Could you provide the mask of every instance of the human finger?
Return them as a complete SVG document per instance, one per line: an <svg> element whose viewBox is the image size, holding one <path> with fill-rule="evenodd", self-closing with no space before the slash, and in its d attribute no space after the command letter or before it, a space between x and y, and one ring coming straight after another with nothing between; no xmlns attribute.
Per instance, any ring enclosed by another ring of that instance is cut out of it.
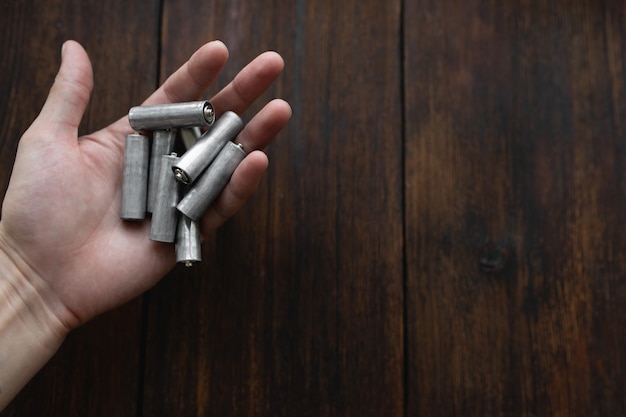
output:
<svg viewBox="0 0 626 417"><path fill-rule="evenodd" d="M91 64L87 54L81 45L74 41L67 41L63 45L61 54L62 58L60 67L45 103L38 117L33 123L34 129L44 124L46 129L58 134L39 136L43 140L50 138L71 138L76 139L79 125L90 98L93 87L93 73ZM64 135L68 129L72 130L70 135Z"/></svg>
<svg viewBox="0 0 626 417"><path fill-rule="evenodd" d="M198 99L204 92L215 80L228 59L228 49L221 41L217 40L205 44L194 53L185 64L184 64L165 81L143 104L148 105L167 103L184 102Z"/></svg>
<svg viewBox="0 0 626 417"><path fill-rule="evenodd" d="M262 108L246 125L236 140L248 152L265 148L288 122L292 113L290 105L285 101L281 99L274 99Z"/></svg>
<svg viewBox="0 0 626 417"><path fill-rule="evenodd" d="M270 51L261 54L253 60L240 71L230 83L214 96L211 100L218 116L225 111L231 111L240 114L248 108L271 84L280 74L284 67L284 62L281 56L277 52Z"/></svg>
<svg viewBox="0 0 626 417"><path fill-rule="evenodd" d="M221 193L217 200L212 204L203 217L201 224L205 233L218 227L239 210L247 200L256 190L268 164L267 156L262 151L254 151L246 156L234 172L229 182Z"/></svg>

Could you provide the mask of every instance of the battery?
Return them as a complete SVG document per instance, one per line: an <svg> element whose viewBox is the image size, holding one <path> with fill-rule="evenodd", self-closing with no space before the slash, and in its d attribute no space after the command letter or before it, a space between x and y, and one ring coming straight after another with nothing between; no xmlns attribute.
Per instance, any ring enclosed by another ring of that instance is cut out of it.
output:
<svg viewBox="0 0 626 417"><path fill-rule="evenodd" d="M244 126L242 119L235 112L228 111L223 114L208 131L199 138L195 145L182 155L179 161L173 168L177 180L186 184L193 183L209 165L228 141L234 139Z"/></svg>
<svg viewBox="0 0 626 417"><path fill-rule="evenodd" d="M149 175L148 182L147 207L147 212L152 213L156 197L158 193L157 190L160 173L161 161L161 157L164 155L168 155L173 152L176 138L176 130L168 130L166 131L155 131L153 135L150 157Z"/></svg>
<svg viewBox="0 0 626 417"><path fill-rule="evenodd" d="M187 267L191 266L196 262L200 262L202 258L200 232L199 223L190 219L181 213L179 216L177 228L175 248L177 262L183 264Z"/></svg>
<svg viewBox="0 0 626 417"><path fill-rule="evenodd" d="M241 145L229 141L222 149L215 159L207 169L194 184L178 204L177 209L186 216L194 220L198 221L204 213L213 202L228 182L233 173L246 154Z"/></svg>
<svg viewBox="0 0 626 417"><path fill-rule="evenodd" d="M175 239L178 216L176 206L179 200L181 184L175 180L174 176L171 170L172 165L179 159L175 153L171 155L161 155L160 172L158 183L158 188L153 211L149 238L154 241L174 243Z"/></svg>
<svg viewBox="0 0 626 417"><path fill-rule="evenodd" d="M204 100L181 103L173 103L144 106L137 106L133 107L129 110L128 117L129 122L132 128L136 130L164 130L176 127L203 126L208 126L212 125L215 119L215 112L213 106L209 101Z"/></svg>
<svg viewBox="0 0 626 417"><path fill-rule="evenodd" d="M122 195L120 213L121 218L127 220L144 220L146 211L148 172L149 156L149 138L140 134L131 134L126 137L122 186Z"/></svg>

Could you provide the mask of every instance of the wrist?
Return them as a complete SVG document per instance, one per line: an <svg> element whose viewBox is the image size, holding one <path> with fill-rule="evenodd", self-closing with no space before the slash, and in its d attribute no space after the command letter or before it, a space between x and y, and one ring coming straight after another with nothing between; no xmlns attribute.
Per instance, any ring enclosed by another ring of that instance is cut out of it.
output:
<svg viewBox="0 0 626 417"><path fill-rule="evenodd" d="M60 346L68 332L68 327L61 322L52 307L50 292L45 283L23 259L4 236L0 222L0 411L54 354Z"/></svg>

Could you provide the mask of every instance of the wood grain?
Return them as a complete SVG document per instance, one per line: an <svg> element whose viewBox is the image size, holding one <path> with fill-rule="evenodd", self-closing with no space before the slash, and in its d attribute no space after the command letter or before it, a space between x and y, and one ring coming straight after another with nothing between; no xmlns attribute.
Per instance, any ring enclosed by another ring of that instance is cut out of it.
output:
<svg viewBox="0 0 626 417"><path fill-rule="evenodd" d="M405 16L407 124L406 187L408 362L408 415L552 416L624 415L623 378L624 311L618 304L624 293L624 238L619 226L624 220L623 137L623 83L624 9L615 2L470 2L408 2Z"/></svg>
<svg viewBox="0 0 626 417"><path fill-rule="evenodd" d="M4 29L0 41L0 125L4 128L0 146L0 187L4 195L11 171L19 138L37 115L46 97L59 66L61 45L67 38L81 42L90 56L94 69L95 85L91 101L80 129L84 133L101 128L125 114L132 105L141 101L156 85L157 63L158 3L141 1L19 1L3 2L0 25ZM137 396L140 386L142 303L138 300L88 324L72 333L54 358L31 382L1 415L6 416L136 416L138 408Z"/></svg>
<svg viewBox="0 0 626 417"><path fill-rule="evenodd" d="M0 47L0 120L4 129L0 147L0 188L6 190L19 137L38 113L58 68L61 43L75 38L85 45L94 65L96 87L80 131L97 129L128 112L207 40L222 39L230 49L230 60L206 98L225 86L243 66L264 50L276 50L285 58L285 73L243 116L246 122L270 99L281 96L293 106L293 119L267 151L271 164L258 192L238 214L204 240L204 263L190 270L179 266L143 297L97 319L72 333L59 352L1 416L417 416L624 416L626 296L626 242L621 226L626 223L626 105L625 98L626 8L622 2L585 0L445 1L302 0L197 2L186 1L18 1L2 3Z"/></svg>
<svg viewBox="0 0 626 417"><path fill-rule="evenodd" d="M176 36L185 36L194 47L214 37L223 40L230 49L230 60L217 85L222 87L253 57L267 49L280 51L286 62L285 72L275 86L243 116L246 121L270 98L279 96L290 102L295 113L288 127L267 150L271 165L260 190L239 214L206 240L202 268L191 272L177 270L150 294L146 370L145 415L241 415L322 416L403 415L401 169L400 49L397 42L400 20L400 2L346 1L274 2L272 6L252 1L206 4L199 8L180 1L164 3L163 72L170 73L190 51L178 51ZM345 25L352 18L359 24Z"/></svg>

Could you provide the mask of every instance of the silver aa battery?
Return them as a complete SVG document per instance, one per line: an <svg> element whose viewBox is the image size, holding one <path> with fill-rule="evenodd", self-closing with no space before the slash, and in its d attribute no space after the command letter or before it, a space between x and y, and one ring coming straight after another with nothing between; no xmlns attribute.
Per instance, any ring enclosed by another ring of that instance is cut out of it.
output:
<svg viewBox="0 0 626 417"><path fill-rule="evenodd" d="M168 155L173 152L175 144L176 135L176 131L155 131L153 136L150 157L150 162L148 183L147 206L147 212L153 213L155 201L157 194L161 163L161 157L164 155Z"/></svg>
<svg viewBox="0 0 626 417"><path fill-rule="evenodd" d="M203 126L208 126L212 125L215 119L215 112L212 105L208 100L200 101L143 106L135 106L130 109L128 115L129 122L133 129L138 130L164 130L176 127Z"/></svg>
<svg viewBox="0 0 626 417"><path fill-rule="evenodd" d="M177 262L181 263L188 267L192 266L196 262L200 262L202 257L201 252L201 244L199 223L181 214L179 217L176 236L175 250Z"/></svg>
<svg viewBox="0 0 626 417"><path fill-rule="evenodd" d="M198 221L204 213L213 202L228 182L233 173L246 154L241 145L229 141L222 149L213 162L194 184L178 204L177 209L186 216L194 220Z"/></svg>
<svg viewBox="0 0 626 417"><path fill-rule="evenodd" d="M176 207L179 200L181 184L175 179L171 169L173 165L179 158L175 154L171 155L161 155L160 172L158 183L158 192L156 196L154 208L151 221L150 240L162 242L175 242L178 214Z"/></svg>
<svg viewBox="0 0 626 417"><path fill-rule="evenodd" d="M212 128L199 138L195 145L190 148L180 159L173 169L177 179L186 184L193 183L209 165L228 141L233 140L243 128L244 124L240 117L233 112L230 111L223 114L215 123Z"/></svg>
<svg viewBox="0 0 626 417"><path fill-rule="evenodd" d="M149 155L149 141L148 137L138 134L131 134L126 136L122 188L122 197L120 213L121 218L127 220L141 220L145 218L146 208Z"/></svg>

